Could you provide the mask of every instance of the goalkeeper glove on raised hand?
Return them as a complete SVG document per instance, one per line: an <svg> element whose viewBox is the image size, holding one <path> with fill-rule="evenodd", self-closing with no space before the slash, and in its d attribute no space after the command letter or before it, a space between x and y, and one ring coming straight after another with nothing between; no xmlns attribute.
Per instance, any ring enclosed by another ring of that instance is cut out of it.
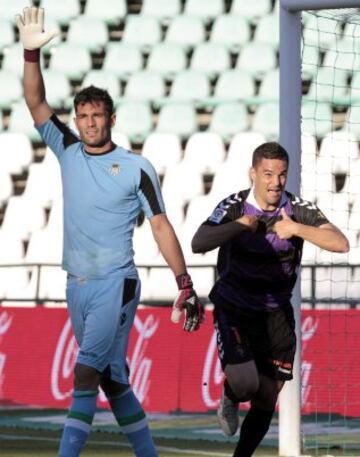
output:
<svg viewBox="0 0 360 457"><path fill-rule="evenodd" d="M60 33L60 30L56 28L50 31L46 32L43 30L44 24L44 9L35 7L25 7L22 13L15 16L20 35L20 40L25 50L33 51L34 50L39 49Z"/></svg>
<svg viewBox="0 0 360 457"><path fill-rule="evenodd" d="M182 312L185 311L185 318L183 328L186 331L191 332L199 329L200 325L204 320L205 315L204 311L204 307L200 302L194 289L193 288L193 284L190 275L185 273L176 277L177 285L178 283L179 292L173 304L171 317L171 321L175 323L179 322Z"/></svg>

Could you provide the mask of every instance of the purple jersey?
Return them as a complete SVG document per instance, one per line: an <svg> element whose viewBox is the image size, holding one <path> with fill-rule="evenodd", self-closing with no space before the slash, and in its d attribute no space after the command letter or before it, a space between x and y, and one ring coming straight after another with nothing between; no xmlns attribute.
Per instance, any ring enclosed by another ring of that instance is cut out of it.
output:
<svg viewBox="0 0 360 457"><path fill-rule="evenodd" d="M281 208L296 222L317 227L329 222L317 206L290 193L284 191L278 207L273 211L262 210L257 204L252 191L248 189L232 195L220 202L213 212L204 224L211 225L225 224L235 220L244 215L254 215L258 217L258 229L254 233L247 230L243 231L220 247L217 266L219 277L210 294L210 299L215 302L223 299L235 307L262 310L268 310L275 309L289 302L292 294L292 290L295 284L302 254L303 238L293 237L287 240L281 240L272 230L273 226L277 221L282 219L280 212Z"/></svg>

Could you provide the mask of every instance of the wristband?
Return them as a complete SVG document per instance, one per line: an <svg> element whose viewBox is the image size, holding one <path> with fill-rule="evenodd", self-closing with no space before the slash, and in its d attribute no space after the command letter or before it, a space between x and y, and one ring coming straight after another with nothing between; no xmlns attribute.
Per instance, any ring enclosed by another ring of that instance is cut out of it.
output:
<svg viewBox="0 0 360 457"><path fill-rule="evenodd" d="M24 49L24 60L27 62L39 62L40 58L40 49L36 49L32 50Z"/></svg>
<svg viewBox="0 0 360 457"><path fill-rule="evenodd" d="M189 274L188 273L184 273L177 276L176 275L176 280L179 291L180 290L191 288L193 287L193 283L191 278Z"/></svg>

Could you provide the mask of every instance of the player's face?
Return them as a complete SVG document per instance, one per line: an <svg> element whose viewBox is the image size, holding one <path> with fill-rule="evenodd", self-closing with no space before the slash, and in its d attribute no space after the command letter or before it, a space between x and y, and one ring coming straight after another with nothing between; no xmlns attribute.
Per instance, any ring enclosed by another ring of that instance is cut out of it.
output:
<svg viewBox="0 0 360 457"><path fill-rule="evenodd" d="M115 115L110 115L105 109L104 102L86 103L77 105L75 123L78 129L80 137L86 146L93 148L101 148L107 145L111 140L111 128L115 122Z"/></svg>
<svg viewBox="0 0 360 457"><path fill-rule="evenodd" d="M260 207L265 210L273 210L277 207L286 184L288 167L287 162L282 160L274 159L267 159L263 158L256 167L251 167L251 178L253 182L255 198Z"/></svg>

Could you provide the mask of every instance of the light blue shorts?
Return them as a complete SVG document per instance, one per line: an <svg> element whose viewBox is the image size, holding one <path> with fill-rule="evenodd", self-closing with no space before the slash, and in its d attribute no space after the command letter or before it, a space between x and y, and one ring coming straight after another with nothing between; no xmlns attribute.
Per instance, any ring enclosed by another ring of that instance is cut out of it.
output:
<svg viewBox="0 0 360 457"><path fill-rule="evenodd" d="M66 293L68 308L76 340L80 348L77 359L77 363L92 367L108 378L120 383L128 384L128 370L126 362L126 357L128 346L129 335L134 319L140 296L140 281L137 276L125 277L117 272L103 279L84 279L69 275Z"/></svg>

